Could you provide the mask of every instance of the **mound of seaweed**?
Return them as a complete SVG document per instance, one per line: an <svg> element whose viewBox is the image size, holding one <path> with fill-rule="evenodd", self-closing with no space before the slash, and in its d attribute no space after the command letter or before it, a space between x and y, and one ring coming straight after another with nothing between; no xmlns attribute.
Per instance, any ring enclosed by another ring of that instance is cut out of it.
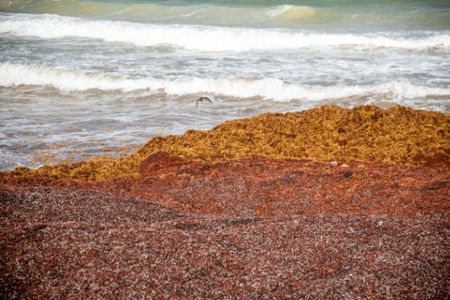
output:
<svg viewBox="0 0 450 300"><path fill-rule="evenodd" d="M139 175L139 167L146 158L155 153L162 151L173 155L196 160L217 161L260 156L280 159L284 158L319 161L330 161L334 160L343 162L356 161L398 164L424 164L431 163L448 165L450 160L450 118L444 114L398 106L383 110L374 106L363 106L350 109L346 109L331 105L300 112L282 114L278 113L266 113L252 118L228 121L208 131L187 131L184 135L178 136L155 137L134 154L117 159L105 158L72 164L45 167L35 170L20 168L11 172L0 174L0 178L35 176L58 179L77 180L100 180Z"/></svg>

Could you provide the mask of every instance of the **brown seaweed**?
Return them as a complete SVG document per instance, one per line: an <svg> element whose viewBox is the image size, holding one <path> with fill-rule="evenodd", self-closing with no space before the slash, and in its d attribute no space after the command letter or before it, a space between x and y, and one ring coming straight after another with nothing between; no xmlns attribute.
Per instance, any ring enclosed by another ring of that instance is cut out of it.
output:
<svg viewBox="0 0 450 300"><path fill-rule="evenodd" d="M84 180L103 180L138 175L141 163L152 154L162 151L177 156L196 160L217 161L255 157L267 157L279 159L291 159L321 161L335 161L348 162L352 161L389 163L394 164L449 164L450 150L450 118L444 114L398 106L383 110L374 106L363 106L350 109L345 109L332 105L328 105L301 112L287 113L267 113L251 118L228 121L208 131L198 131L190 130L179 136L155 137L138 151L130 155L119 158L101 158L78 163L48 166L35 170L21 168L8 173L0 174L0 178L7 177L39 176L57 179Z"/></svg>

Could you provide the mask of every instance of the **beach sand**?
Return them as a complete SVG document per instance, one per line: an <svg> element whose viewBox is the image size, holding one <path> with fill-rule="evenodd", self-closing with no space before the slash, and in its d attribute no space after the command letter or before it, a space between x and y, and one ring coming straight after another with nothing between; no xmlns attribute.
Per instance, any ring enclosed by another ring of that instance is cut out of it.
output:
<svg viewBox="0 0 450 300"><path fill-rule="evenodd" d="M0 293L4 298L90 298L218 298L407 299L443 299L448 297L449 217L450 206L449 197L449 117L439 113L396 107L385 110L370 106L346 109L330 105L299 113L265 114L253 118L226 122L209 131L190 131L183 135L154 138L133 155L117 159L101 159L69 165L46 167L36 170L20 169L0 175L1 266Z"/></svg>

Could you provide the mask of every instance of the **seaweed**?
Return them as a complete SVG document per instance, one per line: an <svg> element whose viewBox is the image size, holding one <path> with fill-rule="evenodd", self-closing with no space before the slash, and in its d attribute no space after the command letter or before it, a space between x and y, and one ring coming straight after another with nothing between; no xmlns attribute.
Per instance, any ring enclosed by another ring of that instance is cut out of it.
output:
<svg viewBox="0 0 450 300"><path fill-rule="evenodd" d="M347 162L354 161L396 164L424 164L428 163L449 165L450 152L450 117L437 112L425 111L399 106L383 109L373 106L363 106L347 109L332 105L327 105L305 111L288 113L265 113L251 118L228 121L208 131L189 130L185 134L178 136L155 137L133 154L119 158L100 158L78 163L48 166L35 170L23 168L0 174L0 178L36 176L66 180L101 180L132 176L138 176L141 163L153 153L164 152L183 158L206 161L221 161L254 157L268 157L278 159L291 159L321 161L336 161Z"/></svg>

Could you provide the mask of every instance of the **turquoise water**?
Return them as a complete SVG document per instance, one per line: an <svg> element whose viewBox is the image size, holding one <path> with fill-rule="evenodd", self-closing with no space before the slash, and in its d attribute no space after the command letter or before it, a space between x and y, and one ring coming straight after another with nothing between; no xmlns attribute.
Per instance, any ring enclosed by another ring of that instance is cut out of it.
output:
<svg viewBox="0 0 450 300"><path fill-rule="evenodd" d="M22 165L36 167L45 163L56 163L65 159L79 160L98 155L117 155L132 150L126 146L141 144L155 135L179 134L189 129L207 129L225 120L251 116L268 111L296 111L330 103L350 107L362 104L372 104L385 107L397 104L449 113L450 84L450 4L446 1L189 1L139 1L7 0L0 3L0 169L9 169ZM212 98L214 103L203 103L196 109L195 100L203 94Z"/></svg>
<svg viewBox="0 0 450 300"><path fill-rule="evenodd" d="M0 10L18 13L52 13L70 16L99 17L107 19L148 22L198 24L237 26L241 25L266 26L308 27L312 28L319 25L323 28L343 28L357 30L361 30L373 28L396 29L409 29L413 28L441 30L446 30L450 27L449 6L449 1L135 1L107 1L39 0L30 1L26 0L8 0L0 4Z"/></svg>

